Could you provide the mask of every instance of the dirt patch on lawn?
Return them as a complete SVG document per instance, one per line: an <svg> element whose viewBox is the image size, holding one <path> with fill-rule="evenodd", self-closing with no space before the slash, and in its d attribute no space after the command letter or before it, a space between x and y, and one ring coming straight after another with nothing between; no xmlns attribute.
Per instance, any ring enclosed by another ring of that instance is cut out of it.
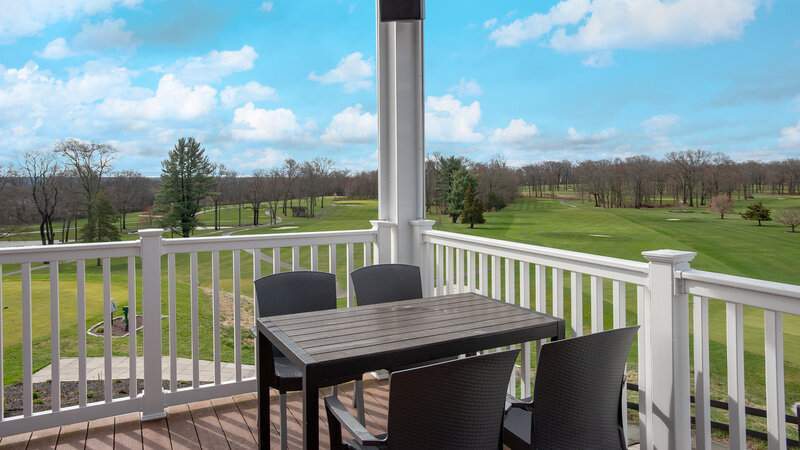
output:
<svg viewBox="0 0 800 450"><path fill-rule="evenodd" d="M234 294L228 291L220 290L220 313L222 326L231 327L235 325L234 302ZM249 328L253 325L254 306L254 298L240 294L240 304L241 308L240 327ZM209 299L213 299L213 289L202 287L200 288Z"/></svg>
<svg viewBox="0 0 800 450"><path fill-rule="evenodd" d="M123 317L112 318L111 324L112 322L112 337L123 337L129 335L129 330L127 328ZM100 322L89 329L88 334L96 336L102 337L104 332L104 322ZM143 324L143 315L137 315L136 320L136 325L135 329L138 330L142 328Z"/></svg>

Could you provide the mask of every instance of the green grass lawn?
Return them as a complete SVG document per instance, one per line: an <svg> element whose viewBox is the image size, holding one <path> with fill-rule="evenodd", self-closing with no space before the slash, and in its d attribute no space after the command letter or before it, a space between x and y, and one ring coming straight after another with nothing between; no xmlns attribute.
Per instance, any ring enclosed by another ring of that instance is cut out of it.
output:
<svg viewBox="0 0 800 450"><path fill-rule="evenodd" d="M800 282L800 233L790 233L788 228L776 222L763 222L761 227L734 214L721 219L704 208L693 208L691 213L669 212L677 208L629 209L609 209L595 208L592 203L566 199L533 199L523 198L499 212L485 213L486 223L471 229L466 225L450 223L449 217L432 216L443 230L634 260L643 262L642 251L660 249L692 250L698 254L691 264L693 268L793 284ZM763 407L765 403L764 350L764 321L762 309L746 307L744 315L745 373L748 404ZM725 303L711 299L709 309L712 398L727 400L725 326ZM796 351L800 346L800 317L784 314L785 377L787 406L800 399L800 354ZM800 197L765 197L759 199L775 213L784 208L800 206ZM612 324L611 283L607 279L604 284L604 318L607 329ZM631 285L627 289L628 324L636 323L636 291ZM584 277L584 327L588 332L590 316L588 277ZM749 427L765 429L766 421L748 417ZM727 413L713 409L713 420L727 422ZM736 202L736 212L743 211L753 200ZM570 299L569 280L566 276L564 298ZM548 271L548 299L551 295L552 273ZM634 344L630 361L635 364L638 352ZM568 300L564 310L568 321L571 317ZM796 427L790 427L790 435L797 436Z"/></svg>
<svg viewBox="0 0 800 450"><path fill-rule="evenodd" d="M800 278L800 233L789 233L787 228L775 222L765 222L761 228L733 213L722 220L700 207L689 213L670 213L671 208L634 209L603 209L573 199L535 199L523 198L499 212L485 213L487 223L471 229L463 224L451 224L448 217L430 216L440 220L437 229L641 261L641 251L664 248L695 251L699 254L692 263L693 268L796 284ZM195 235L285 233L358 229L370 228L369 220L377 218L377 201L347 201L330 208L330 199L326 199L326 210L320 219L311 219L282 216L278 225L215 230L198 230ZM21 380L21 324L19 275L8 275L3 278L3 305L9 308L3 312L4 384ZM745 308L745 362L748 403L755 405L764 405L763 332L763 312L754 308ZM50 348L49 278L47 267L33 271L34 325L34 369L49 364ZM60 264L60 312L62 357L77 356L77 323L74 262ZM712 385L712 397L724 400L726 395L725 320L724 303L713 300L710 305ZM191 357L190 285L188 255L177 255L176 266L178 357ZM212 286L211 253L198 254L200 289L200 358L213 359L212 299L206 293ZM800 400L800 318L786 315L784 319L787 403ZM87 327L102 321L102 272L91 259L87 263ZM111 294L120 308L127 303L127 260L121 258L112 260ZM241 283L245 316L251 313L253 255L241 250ZM230 316L221 328L223 361L232 361L234 356L234 326ZM232 252L220 252L220 284L223 291L232 292ZM800 205L800 197L783 198L768 196L759 199L776 212L783 208ZM337 248L337 278L341 289L346 286L346 246L340 244ZM253 345L246 328L253 319L246 316L242 329L244 363L253 363ZM611 327L611 283L607 279L604 285L604 315L606 327ZM234 206L221 209L223 226L238 225L239 207ZM628 323L634 323L636 315L635 286L627 286ZM87 336L89 356L103 356L103 342L101 338ZM162 261L162 313L168 313L166 256ZM590 326L589 279L584 277L584 327ZM114 339L113 352L117 355L127 355L128 339ZM319 269L328 271L328 248L322 245L319 250ZM354 245L355 268L362 266L363 247ZM565 279L565 315L570 320L568 274ZM165 319L162 329L164 355L168 354L168 327ZM301 248L300 265L309 267L310 249ZM252 210L242 209L242 225L252 224ZM291 249L285 247L280 254L282 262L291 263ZM261 275L272 273L273 267L262 260ZM213 211L201 216L206 225L213 225ZM19 269L19 265L5 265L2 271L7 274ZM137 283L137 310L141 311L141 286ZM726 414L715 413L714 420L726 421ZM548 298L552 284L552 272L548 270ZM752 201L738 201L737 212ZM763 429L763 421L755 421L750 426ZM630 362L636 362L637 350L634 345ZM267 214L261 211L261 223L268 222ZM139 331L138 342L141 351L141 335ZM125 238L137 239L134 233Z"/></svg>

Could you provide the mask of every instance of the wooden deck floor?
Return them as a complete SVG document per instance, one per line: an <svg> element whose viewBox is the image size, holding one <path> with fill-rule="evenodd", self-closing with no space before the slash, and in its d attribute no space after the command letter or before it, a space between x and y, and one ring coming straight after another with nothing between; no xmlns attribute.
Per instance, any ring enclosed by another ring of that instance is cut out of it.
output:
<svg viewBox="0 0 800 450"><path fill-rule="evenodd" d="M167 418L155 421L141 422L137 413L107 418L13 436L5 437L0 440L0 448L29 449L148 449L225 449L246 449L257 448L257 401L255 392L234 397L222 398L167 408ZM385 433L388 392L387 381L364 379L367 428L374 433ZM301 448L302 444L302 405L300 393L289 393L288 398L289 417L287 435L289 448ZM271 437L273 448L280 448L278 399L275 391L275 400L271 402ZM327 420L321 400L320 405L320 443L323 448L329 448ZM353 392L353 382L341 387L339 395L345 405L350 405ZM330 388L321 390L320 399L330 394Z"/></svg>

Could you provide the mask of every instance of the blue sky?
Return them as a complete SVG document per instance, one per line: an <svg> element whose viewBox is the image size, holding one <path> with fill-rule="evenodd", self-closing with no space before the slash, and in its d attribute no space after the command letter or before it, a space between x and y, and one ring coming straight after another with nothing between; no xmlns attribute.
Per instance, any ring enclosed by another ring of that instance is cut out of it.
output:
<svg viewBox="0 0 800 450"><path fill-rule="evenodd" d="M244 174L279 164L288 156L300 160L329 156L340 168L376 169L375 5L369 0L184 1L119 0L0 0L0 164L13 163L20 152L51 148L59 139L74 138L112 143L121 151L114 167L158 175L161 161L180 136L197 136L213 158ZM639 153L661 158L667 152L698 148L726 153L736 160L777 160L800 155L800 2L794 0L601 0L525 1L428 0L425 25L426 89L426 151L486 160L500 153L512 166L545 160L623 157Z"/></svg>

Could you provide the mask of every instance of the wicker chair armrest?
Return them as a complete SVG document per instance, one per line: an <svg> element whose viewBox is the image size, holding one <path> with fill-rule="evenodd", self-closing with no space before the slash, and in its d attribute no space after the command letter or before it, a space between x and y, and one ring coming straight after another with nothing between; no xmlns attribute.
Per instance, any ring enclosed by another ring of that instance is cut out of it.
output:
<svg viewBox="0 0 800 450"><path fill-rule="evenodd" d="M258 332L256 326L254 326L249 329L249 330L252 337L257 338L258 336Z"/></svg>
<svg viewBox="0 0 800 450"><path fill-rule="evenodd" d="M331 396L324 399L327 414L329 422L329 429L331 433L331 448L336 448L336 443L332 442L335 438L341 443L341 427L344 426L355 438L356 443L362 446L379 446L386 443L386 439L380 439L369 432L346 408L337 397Z"/></svg>
<svg viewBox="0 0 800 450"><path fill-rule="evenodd" d="M517 408L532 412L534 406L532 398L522 400L510 395L507 395L505 403L505 412L512 408Z"/></svg>

